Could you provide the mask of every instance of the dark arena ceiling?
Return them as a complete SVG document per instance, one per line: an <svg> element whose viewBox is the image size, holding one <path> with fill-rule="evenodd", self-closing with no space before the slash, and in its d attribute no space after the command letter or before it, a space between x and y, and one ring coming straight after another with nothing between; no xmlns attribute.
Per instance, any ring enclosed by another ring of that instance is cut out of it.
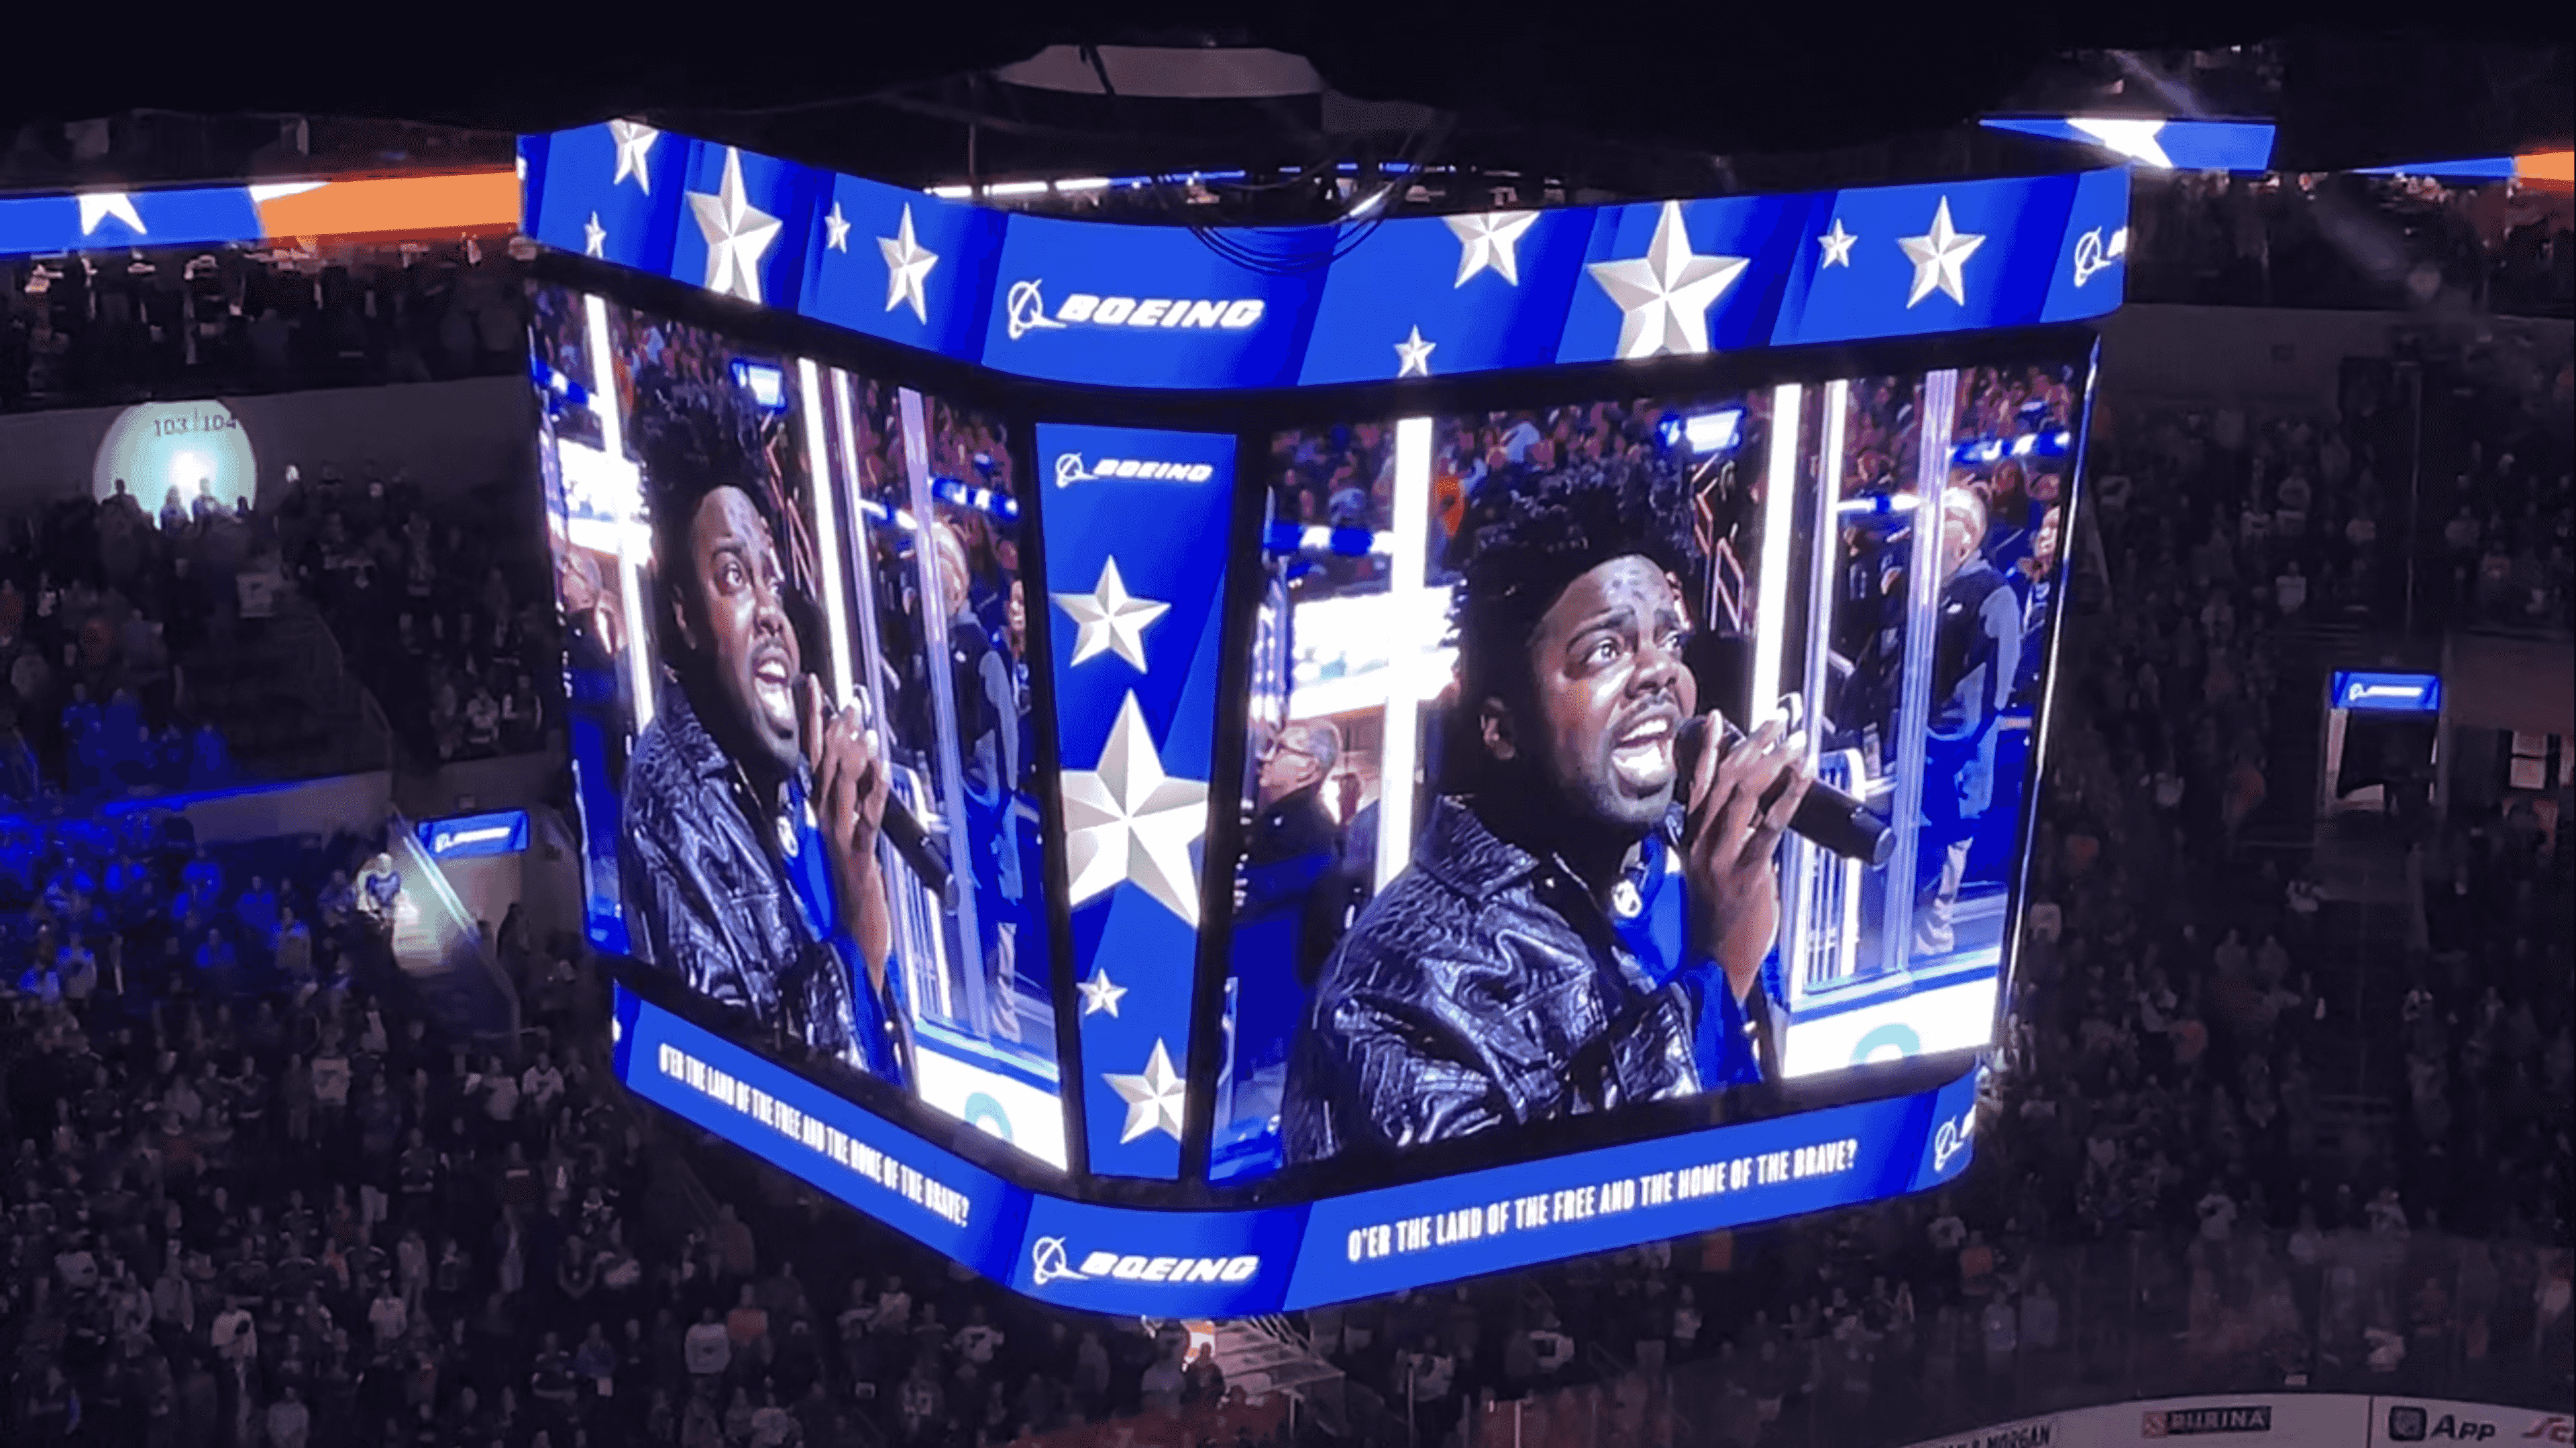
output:
<svg viewBox="0 0 2576 1448"><path fill-rule="evenodd" d="M1310 0L1292 5L1126 5L1027 10L923 6L528 6L468 13L361 7L246 24L190 24L144 46L67 35L0 87L0 190L106 177L140 183L274 169L278 119L293 116L398 120L504 136L627 115L843 170L919 186L1009 176L1293 166L1402 158L1540 175L1598 196L1834 184L1845 173L2012 167L2011 153L1959 154L1961 123L2001 109L2141 108L2172 114L2266 116L2281 123L2281 169L2316 170L2564 145L2571 128L2571 44L2559 7L2439 7L2397 30L2398 12L2298 0L2152 5L1413 6ZM224 118L239 141L199 141L185 162L167 145L76 155L63 123L141 112ZM2191 56L2242 46L2260 55L2219 88ZM413 147L412 164L433 161L446 142Z"/></svg>

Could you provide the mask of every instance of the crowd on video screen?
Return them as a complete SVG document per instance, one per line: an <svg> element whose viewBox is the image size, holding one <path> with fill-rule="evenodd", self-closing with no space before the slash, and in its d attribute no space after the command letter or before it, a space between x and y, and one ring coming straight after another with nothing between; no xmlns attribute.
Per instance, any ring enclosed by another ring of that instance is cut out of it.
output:
<svg viewBox="0 0 2576 1448"><path fill-rule="evenodd" d="M2032 727L2052 617L2078 402L2073 367L1964 369L1935 546L1916 551L1921 378L1848 383L1832 500L1817 496L1824 389L1807 388L1799 419L1773 419L1774 393L1588 403L1433 420L1422 520L1400 519L1396 426L1362 421L1283 434L1274 444L1266 592L1256 617L1223 1072L1212 1170L1223 1180L1341 1156L1376 1156L1778 1076L1800 986L1904 994L1921 974L2000 972ZM1785 875L1772 850L1820 770L1884 822L1908 810L1893 782L1914 774L1912 882L1894 885L1884 850L1854 887L1816 851ZM1794 499L1766 508L1778 426L1800 428ZM1681 742L1681 720L1715 710L1746 741L1740 749ZM1850 925L1791 896L1859 889ZM1406 523L1421 528L1419 576L1398 577ZM1776 667L1786 699L1755 698L1755 667ZM1932 559L1937 588L1907 583L1916 557ZM1906 648L1916 615L1930 619L1931 647ZM1787 571L1764 587L1766 554Z"/></svg>
<svg viewBox="0 0 2576 1448"><path fill-rule="evenodd" d="M895 388L748 347L705 329L609 304L603 335L589 327L589 299L540 287L534 307L540 367L548 383L557 585L566 620L574 761L586 817L593 938L742 1017L744 1024L917 1094L926 1050L1052 1074L1053 1050L1016 485L1004 427L936 399L921 400L928 478L913 479L905 457L904 396ZM614 397L581 386L606 346Z"/></svg>

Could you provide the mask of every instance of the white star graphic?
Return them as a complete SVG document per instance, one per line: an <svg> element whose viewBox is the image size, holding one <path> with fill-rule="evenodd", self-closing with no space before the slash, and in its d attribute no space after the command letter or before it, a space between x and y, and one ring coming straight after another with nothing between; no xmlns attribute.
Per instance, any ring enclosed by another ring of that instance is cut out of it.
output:
<svg viewBox="0 0 2576 1448"><path fill-rule="evenodd" d="M2158 137L2167 122L2161 118L2077 118L2069 118L2068 124L2115 154L2161 169L2171 169L2172 163Z"/></svg>
<svg viewBox="0 0 2576 1448"><path fill-rule="evenodd" d="M710 290L757 304L763 302L758 262L781 230L781 220L752 206L746 197L738 148L728 147L720 187L715 193L685 193L709 249L703 285Z"/></svg>
<svg viewBox="0 0 2576 1448"><path fill-rule="evenodd" d="M1066 771L1059 777L1068 830L1069 906L1076 906L1131 881L1195 929L1199 921L1198 879L1189 847L1204 834L1207 783L1166 776L1133 692L1127 695L1094 771Z"/></svg>
<svg viewBox="0 0 2576 1448"><path fill-rule="evenodd" d="M1428 359L1438 344L1424 339L1417 324L1412 329L1407 340L1394 344L1400 360L1398 377L1429 376Z"/></svg>
<svg viewBox="0 0 2576 1448"><path fill-rule="evenodd" d="M1748 265L1748 258L1695 255L1690 251L1679 202L1666 201L1645 258L1590 263L1586 270L1624 313L1616 351L1621 359L1634 359L1673 354L1694 355L1709 351L1705 311L1730 287Z"/></svg>
<svg viewBox="0 0 2576 1448"><path fill-rule="evenodd" d="M1501 211L1489 213L1447 216L1444 222L1461 243L1460 262L1454 285L1460 287L1479 272L1491 268L1507 283L1517 287L1516 243L1539 216L1534 211Z"/></svg>
<svg viewBox="0 0 2576 1448"><path fill-rule="evenodd" d="M1830 232L1816 238L1823 251L1823 257L1818 269L1840 266L1847 269L1850 264L1850 249L1859 238L1845 230L1837 216Z"/></svg>
<svg viewBox="0 0 2576 1448"><path fill-rule="evenodd" d="M102 220L114 218L138 235L148 234L129 194L121 192L80 193L77 198L82 236L92 235Z"/></svg>
<svg viewBox="0 0 2576 1448"><path fill-rule="evenodd" d="M1142 1074L1104 1073L1103 1080L1127 1103L1128 1111L1120 1139L1122 1145L1159 1130L1168 1133L1177 1141L1181 1134L1186 1085L1174 1070L1165 1043L1157 1038Z"/></svg>
<svg viewBox="0 0 2576 1448"><path fill-rule="evenodd" d="M1939 203L1931 228L1925 236L1900 239L1899 245L1916 267L1907 303L1909 310L1938 289L1957 303L1965 305L1963 265L1981 246L1986 236L1959 232L1954 228L1945 196Z"/></svg>
<svg viewBox="0 0 2576 1448"><path fill-rule="evenodd" d="M1092 976L1077 986L1082 998L1081 1014L1085 1017L1104 1012L1115 1018L1119 1016L1118 1002L1128 992L1128 988L1115 985L1104 967L1095 966Z"/></svg>
<svg viewBox="0 0 2576 1448"><path fill-rule="evenodd" d="M923 281L939 260L937 255L921 248L917 243L910 206L905 204L895 238L878 238L878 244L888 270L888 289L886 310L890 312L899 305L909 304L918 320L926 324L926 298Z"/></svg>
<svg viewBox="0 0 2576 1448"><path fill-rule="evenodd" d="M584 227L585 255L596 258L604 257L604 244L607 235L597 212L592 211Z"/></svg>
<svg viewBox="0 0 2576 1448"><path fill-rule="evenodd" d="M851 227L840 202L836 198L831 210L824 219L827 231L827 249L846 253L848 249L848 238Z"/></svg>
<svg viewBox="0 0 2576 1448"><path fill-rule="evenodd" d="M660 134L658 130L640 122L613 118L608 123L616 153L612 188L632 176L646 196L650 193L649 155Z"/></svg>
<svg viewBox="0 0 2576 1448"><path fill-rule="evenodd" d="M1107 559L1092 591L1088 593L1054 593L1053 602L1075 621L1078 631L1071 663L1076 666L1112 651L1140 672L1148 670L1142 633L1168 610L1169 603L1134 597L1127 592L1113 556Z"/></svg>

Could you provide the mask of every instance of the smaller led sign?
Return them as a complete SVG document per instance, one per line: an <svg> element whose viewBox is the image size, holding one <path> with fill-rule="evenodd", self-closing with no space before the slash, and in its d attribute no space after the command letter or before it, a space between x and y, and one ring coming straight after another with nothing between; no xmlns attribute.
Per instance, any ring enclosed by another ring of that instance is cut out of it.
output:
<svg viewBox="0 0 2576 1448"><path fill-rule="evenodd" d="M433 858L441 861L521 853L528 847L529 819L524 811L513 810L464 816L419 824L415 827L424 847Z"/></svg>
<svg viewBox="0 0 2576 1448"><path fill-rule="evenodd" d="M2337 671L2332 680L2334 706L2340 709L2377 712L2430 714L2439 713L2441 686L2438 674L2365 671Z"/></svg>

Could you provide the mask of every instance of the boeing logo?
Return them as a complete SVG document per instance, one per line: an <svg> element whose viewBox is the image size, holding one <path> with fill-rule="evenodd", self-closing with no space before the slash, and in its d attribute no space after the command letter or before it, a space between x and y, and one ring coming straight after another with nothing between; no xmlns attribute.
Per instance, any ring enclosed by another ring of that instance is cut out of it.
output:
<svg viewBox="0 0 2576 1448"><path fill-rule="evenodd" d="M2355 704L2379 700L2401 701L2413 704L2423 699L2426 692L2423 686L2415 684L2363 683L2350 687L2346 701Z"/></svg>
<svg viewBox="0 0 2576 1448"><path fill-rule="evenodd" d="M1057 1281L1088 1281L1087 1275L1068 1267L1063 1238L1050 1236L1037 1239L1032 1245L1032 1260L1031 1279L1033 1287L1043 1288Z"/></svg>
<svg viewBox="0 0 2576 1448"><path fill-rule="evenodd" d="M1957 1118L1943 1121L1935 1134L1933 1168L1936 1173L1945 1172L1952 1161L1969 1149L1974 1130L1975 1113L1973 1107Z"/></svg>
<svg viewBox="0 0 2576 1448"><path fill-rule="evenodd" d="M1263 298L1218 299L1146 298L1073 293L1049 314L1039 278L1014 282L1006 293L1005 318L1008 337L1015 342L1033 331L1063 329L1072 326L1160 329L1245 331L1260 323L1267 306Z"/></svg>
<svg viewBox="0 0 2576 1448"><path fill-rule="evenodd" d="M1128 478L1196 483L1209 481L1214 475L1214 464L1165 462L1134 459L1103 458L1089 464L1077 453L1064 453L1057 456L1053 470L1054 482L1060 489L1079 482L1113 478Z"/></svg>
<svg viewBox="0 0 2576 1448"><path fill-rule="evenodd" d="M2128 241L2127 227L2120 228L2105 242L2102 228L2096 227L2089 230L2079 238L2073 258L2073 283L2081 289L2098 273L2124 260Z"/></svg>
<svg viewBox="0 0 2576 1448"><path fill-rule="evenodd" d="M1088 1281L1101 1278L1123 1282L1170 1283L1242 1283L1256 1275L1260 1265L1259 1256L1207 1257L1148 1256L1100 1251L1089 1252L1078 1268L1071 1266L1062 1237L1038 1237L1031 1245L1031 1285L1039 1289L1059 1281Z"/></svg>

